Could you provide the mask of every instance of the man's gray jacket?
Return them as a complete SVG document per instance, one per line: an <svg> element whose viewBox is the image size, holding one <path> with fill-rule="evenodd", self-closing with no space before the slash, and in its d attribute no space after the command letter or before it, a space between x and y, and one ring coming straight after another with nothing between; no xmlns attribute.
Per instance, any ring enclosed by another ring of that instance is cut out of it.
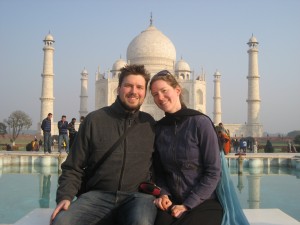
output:
<svg viewBox="0 0 300 225"><path fill-rule="evenodd" d="M138 111L134 113L128 113L124 108L118 98L111 106L92 112L86 117L81 125L71 150L66 160L62 165L62 173L59 179L59 186L57 191L56 202L58 203L62 200L68 200L72 201L81 185L81 181L84 174L84 167L92 170L95 165L116 141L121 137L125 130L134 125L134 128L130 131L126 137L100 167L89 180L87 185L89 190L116 191L137 192L139 183L149 179L152 162L152 158L154 139L154 119L148 114L144 112Z"/></svg>

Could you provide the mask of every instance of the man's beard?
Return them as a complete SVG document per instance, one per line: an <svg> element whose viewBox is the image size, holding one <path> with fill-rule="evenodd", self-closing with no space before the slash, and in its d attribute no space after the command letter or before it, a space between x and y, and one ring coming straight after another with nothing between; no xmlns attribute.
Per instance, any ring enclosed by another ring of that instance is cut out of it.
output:
<svg viewBox="0 0 300 225"><path fill-rule="evenodd" d="M139 110L143 102L142 103L138 102L138 104L134 106L129 105L126 101L122 101L120 98L120 101L125 109L130 112L134 112ZM136 95L130 94L128 95L126 95L125 98L132 97L132 96L138 98Z"/></svg>

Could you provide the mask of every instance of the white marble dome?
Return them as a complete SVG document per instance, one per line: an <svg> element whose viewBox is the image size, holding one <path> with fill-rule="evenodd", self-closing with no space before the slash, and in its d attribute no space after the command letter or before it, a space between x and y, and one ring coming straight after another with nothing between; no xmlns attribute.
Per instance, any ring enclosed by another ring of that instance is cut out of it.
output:
<svg viewBox="0 0 300 225"><path fill-rule="evenodd" d="M113 64L112 69L113 71L118 70L119 70L125 66L127 64L126 61L123 60L123 59L120 59L116 60L117 61Z"/></svg>
<svg viewBox="0 0 300 225"><path fill-rule="evenodd" d="M183 59L179 60L176 64L175 69L177 71L190 71L190 67L189 64L184 60Z"/></svg>
<svg viewBox="0 0 300 225"><path fill-rule="evenodd" d="M129 60L130 64L135 63L146 64L144 65L151 64L161 64L161 65L165 64L170 67L176 60L176 51L175 47L169 38L166 36L154 26L150 25L146 30L142 32L132 40L127 49L127 60Z"/></svg>
<svg viewBox="0 0 300 225"><path fill-rule="evenodd" d="M251 38L250 38L248 43L246 43L250 46L255 46L259 44L259 43L256 38L255 36L254 38L253 34Z"/></svg>
<svg viewBox="0 0 300 225"><path fill-rule="evenodd" d="M258 42L256 38L257 37L252 36L249 40L249 42L253 42L257 43Z"/></svg>
<svg viewBox="0 0 300 225"><path fill-rule="evenodd" d="M83 69L81 74L88 74L88 72L85 68Z"/></svg>
<svg viewBox="0 0 300 225"><path fill-rule="evenodd" d="M218 70L213 74L216 76L221 76L220 72Z"/></svg>

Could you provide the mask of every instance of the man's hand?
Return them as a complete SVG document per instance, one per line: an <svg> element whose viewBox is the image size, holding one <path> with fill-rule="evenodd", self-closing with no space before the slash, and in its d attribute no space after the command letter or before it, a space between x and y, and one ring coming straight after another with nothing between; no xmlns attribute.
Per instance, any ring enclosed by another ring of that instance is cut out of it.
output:
<svg viewBox="0 0 300 225"><path fill-rule="evenodd" d="M68 210L69 207L71 203L69 200L62 200L56 207L51 216L50 221L50 225L58 213L62 210Z"/></svg>

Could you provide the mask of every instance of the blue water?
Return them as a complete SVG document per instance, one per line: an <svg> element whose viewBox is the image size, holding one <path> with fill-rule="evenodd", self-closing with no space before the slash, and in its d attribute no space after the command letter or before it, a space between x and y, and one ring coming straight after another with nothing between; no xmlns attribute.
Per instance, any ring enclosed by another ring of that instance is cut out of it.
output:
<svg viewBox="0 0 300 225"><path fill-rule="evenodd" d="M56 204L55 201L55 196L57 185L58 175L56 167L44 168L37 167L29 168L10 167L2 170L0 174L0 224L4 223L12 224L36 208L54 208ZM300 171L296 171L288 168L275 168L250 170L244 168L242 175L238 175L236 168L230 168L232 180L236 189L237 194L241 202L242 208L278 208L296 219L300 221Z"/></svg>
<svg viewBox="0 0 300 225"><path fill-rule="evenodd" d="M260 169L250 170L244 168L242 175L238 175L236 168L231 168L231 178L234 184L243 209L264 208L278 208L299 221L300 221L300 196L299 192L300 188L300 171L292 170L294 169L273 167L269 169Z"/></svg>

